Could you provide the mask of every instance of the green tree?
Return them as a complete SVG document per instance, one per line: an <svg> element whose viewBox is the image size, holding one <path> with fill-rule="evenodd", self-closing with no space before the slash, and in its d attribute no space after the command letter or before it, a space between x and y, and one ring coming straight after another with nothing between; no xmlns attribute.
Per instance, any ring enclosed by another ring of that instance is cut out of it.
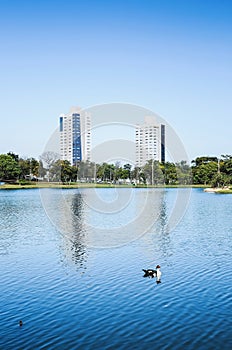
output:
<svg viewBox="0 0 232 350"><path fill-rule="evenodd" d="M124 167L123 165L124 175L126 179L129 178L130 180L131 176L131 171L132 165L128 163L124 165Z"/></svg>
<svg viewBox="0 0 232 350"><path fill-rule="evenodd" d="M166 185L172 185L177 183L177 173L176 166L175 164L170 162L166 162L161 168L163 172L164 176L164 180Z"/></svg>
<svg viewBox="0 0 232 350"><path fill-rule="evenodd" d="M197 160L192 161L193 167L192 165L192 169L193 183L196 184L205 184L203 185L211 184L213 177L217 174L218 170L218 159L215 157L199 157L195 159Z"/></svg>
<svg viewBox="0 0 232 350"><path fill-rule="evenodd" d="M186 161L182 161L178 163L176 163L176 168L178 184L185 184L183 185L191 184L192 182L192 174L190 166L188 165Z"/></svg>
<svg viewBox="0 0 232 350"><path fill-rule="evenodd" d="M38 161L34 158L30 158L30 171L32 175L38 177L39 173L39 167L40 165Z"/></svg>
<svg viewBox="0 0 232 350"><path fill-rule="evenodd" d="M62 161L60 160L56 160L55 162L51 163L50 167L49 168L49 181L59 182L62 181L61 178L61 167Z"/></svg>
<svg viewBox="0 0 232 350"><path fill-rule="evenodd" d="M118 174L114 164L108 164L104 162L103 164L97 166L97 178L102 180L103 181L112 181L116 179L117 179Z"/></svg>
<svg viewBox="0 0 232 350"><path fill-rule="evenodd" d="M164 184L164 177L163 172L162 172L160 163L158 161L150 160L145 164L145 165L143 168L143 172L145 176L147 182L153 185Z"/></svg>
<svg viewBox="0 0 232 350"><path fill-rule="evenodd" d="M18 167L18 163L11 155L1 154L0 157L0 180L5 181L9 180L14 181L17 179L20 172L19 165Z"/></svg>
<svg viewBox="0 0 232 350"><path fill-rule="evenodd" d="M16 154L12 152L8 152L7 155L11 156L17 163L19 160L19 155Z"/></svg>
<svg viewBox="0 0 232 350"><path fill-rule="evenodd" d="M232 156L230 155L222 155L222 161L221 159L219 166L220 164L220 172L224 173L229 176L232 177Z"/></svg>
<svg viewBox="0 0 232 350"><path fill-rule="evenodd" d="M29 159L26 159L20 158L18 162L18 163L20 170L20 179L25 179L25 177L31 174L30 169L30 163Z"/></svg>
<svg viewBox="0 0 232 350"><path fill-rule="evenodd" d="M134 168L131 172L131 178L133 181L134 179L136 183L139 183L140 181L140 177L141 167L134 167Z"/></svg>
<svg viewBox="0 0 232 350"><path fill-rule="evenodd" d="M66 160L61 160L63 161L57 161L60 162L61 170L61 175L60 173L61 179L61 180L63 183L67 182L71 182L73 180L73 176L74 172L73 173L73 168L70 163L70 162Z"/></svg>
<svg viewBox="0 0 232 350"><path fill-rule="evenodd" d="M72 182L76 181L76 166L71 166L70 162L66 160L57 160L57 161L53 163L50 167L50 181L60 182L60 181L64 183L68 182Z"/></svg>
<svg viewBox="0 0 232 350"><path fill-rule="evenodd" d="M38 176L38 177L43 178L44 178L46 174L46 170L43 166L43 164L42 160L39 160Z"/></svg>
<svg viewBox="0 0 232 350"><path fill-rule="evenodd" d="M222 173L218 173L214 175L211 182L211 186L214 187L223 187L229 184L231 179L228 175Z"/></svg>
<svg viewBox="0 0 232 350"><path fill-rule="evenodd" d="M218 158L217 157L201 156L202 157L197 157L196 159L192 161L193 166L196 166L197 167L203 164L206 164L210 162L217 162L218 160Z"/></svg>

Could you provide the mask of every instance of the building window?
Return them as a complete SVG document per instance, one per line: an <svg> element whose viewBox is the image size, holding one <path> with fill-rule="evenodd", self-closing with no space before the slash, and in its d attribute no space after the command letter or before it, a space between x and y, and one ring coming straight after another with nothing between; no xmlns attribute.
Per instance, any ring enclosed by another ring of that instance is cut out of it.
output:
<svg viewBox="0 0 232 350"><path fill-rule="evenodd" d="M63 117L60 117L60 132L63 132Z"/></svg>

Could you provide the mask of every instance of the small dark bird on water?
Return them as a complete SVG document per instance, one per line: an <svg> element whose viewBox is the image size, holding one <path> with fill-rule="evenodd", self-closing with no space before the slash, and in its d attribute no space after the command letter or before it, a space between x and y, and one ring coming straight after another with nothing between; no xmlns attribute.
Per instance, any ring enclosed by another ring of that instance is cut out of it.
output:
<svg viewBox="0 0 232 350"><path fill-rule="evenodd" d="M160 265L157 265L156 268L156 270L152 269L142 269L144 272L144 277L152 277L150 278L156 277L159 282L161 277Z"/></svg>
<svg viewBox="0 0 232 350"><path fill-rule="evenodd" d="M23 325L23 321L21 319L19 322L19 326L21 327Z"/></svg>

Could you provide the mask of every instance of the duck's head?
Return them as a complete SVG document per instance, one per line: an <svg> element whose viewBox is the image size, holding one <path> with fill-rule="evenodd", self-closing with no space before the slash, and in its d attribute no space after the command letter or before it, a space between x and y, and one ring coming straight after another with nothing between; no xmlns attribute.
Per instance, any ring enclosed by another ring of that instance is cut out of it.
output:
<svg viewBox="0 0 232 350"><path fill-rule="evenodd" d="M160 267L160 265L158 265L157 264L156 269L159 269Z"/></svg>

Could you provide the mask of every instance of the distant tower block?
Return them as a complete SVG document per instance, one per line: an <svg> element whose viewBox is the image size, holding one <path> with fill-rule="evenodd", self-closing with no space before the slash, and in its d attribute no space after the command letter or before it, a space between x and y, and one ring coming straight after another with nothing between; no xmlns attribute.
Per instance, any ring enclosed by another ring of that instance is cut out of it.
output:
<svg viewBox="0 0 232 350"><path fill-rule="evenodd" d="M67 160L73 165L74 165L81 161L91 161L91 118L90 114L84 111L79 107L73 107L69 113L60 115L59 120L60 142L60 151L62 160Z"/></svg>
<svg viewBox="0 0 232 350"><path fill-rule="evenodd" d="M157 123L153 117L145 117L145 121L144 124L136 125L136 166L140 167L145 165L148 160L153 160L165 163L165 125Z"/></svg>

